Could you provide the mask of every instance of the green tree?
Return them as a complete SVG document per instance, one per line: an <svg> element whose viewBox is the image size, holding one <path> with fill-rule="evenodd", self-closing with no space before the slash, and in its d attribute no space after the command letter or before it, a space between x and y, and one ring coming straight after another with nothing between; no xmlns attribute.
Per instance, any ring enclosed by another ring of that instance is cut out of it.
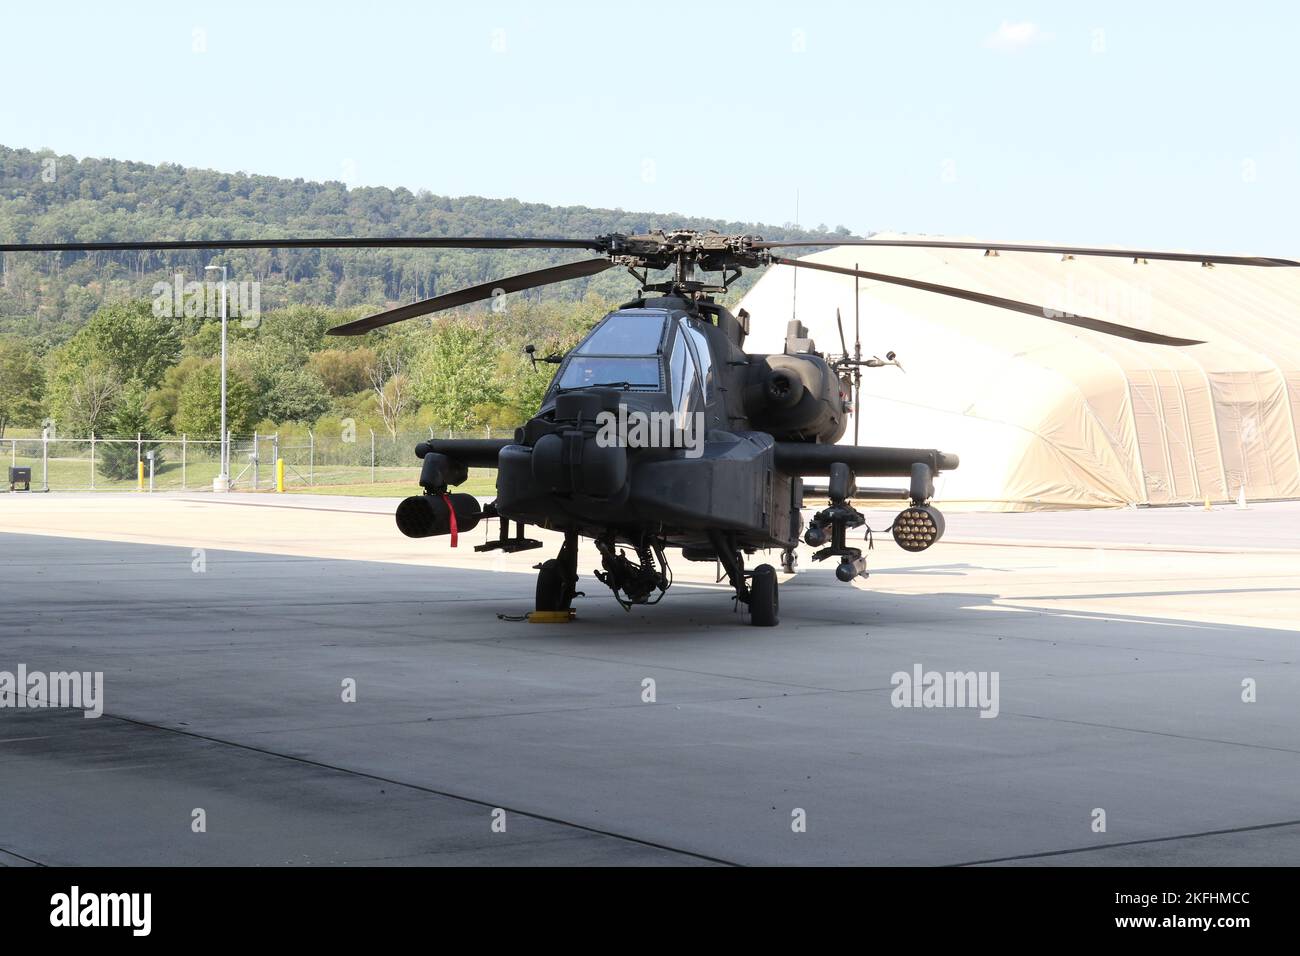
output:
<svg viewBox="0 0 1300 956"><path fill-rule="evenodd" d="M204 319L202 320L184 320L186 325L193 323L193 331L184 337L184 355L205 358L220 357L220 320ZM230 320L227 324L227 349L233 349L237 343L251 340L256 337L256 329L246 326L238 320Z"/></svg>
<svg viewBox="0 0 1300 956"><path fill-rule="evenodd" d="M284 343L268 340L243 351L238 359L238 367L253 387L257 418L274 422L312 422L329 407L329 394L320 378L305 362L307 355Z"/></svg>
<svg viewBox="0 0 1300 956"><path fill-rule="evenodd" d="M367 347L352 349L326 349L310 355L310 367L322 381L328 393L334 397L349 395L368 389L372 386L368 371L374 365L376 358L375 352Z"/></svg>
<svg viewBox="0 0 1300 956"><path fill-rule="evenodd" d="M149 394L147 405L151 419L161 431L169 433L180 433L174 421L178 406L181 391L189 377L198 370L210 363L196 356L191 355L184 358L165 372L161 384Z"/></svg>
<svg viewBox="0 0 1300 956"><path fill-rule="evenodd" d="M126 383L134 381L147 389L157 386L181 353L180 327L172 320L153 316L149 301L114 304L99 310L85 327L50 355L47 404L65 434L71 431L87 435L106 426L115 413L119 393Z"/></svg>
<svg viewBox="0 0 1300 956"><path fill-rule="evenodd" d="M147 388L157 387L167 369L177 362L181 353L181 330L177 320L153 316L151 303L147 301L133 301L107 306L99 310L65 347L70 359L80 361L95 357L106 361L121 382L137 381Z"/></svg>
<svg viewBox="0 0 1300 956"><path fill-rule="evenodd" d="M162 446L155 441L159 436L147 409L148 392L143 383L133 379L122 388L105 437L122 440L106 442L98 447L97 469L106 477L119 480L128 480L137 477L138 462L149 452L153 451L155 468L160 468L163 463Z"/></svg>
<svg viewBox="0 0 1300 956"><path fill-rule="evenodd" d="M319 377L309 368L279 367L260 377L256 384L260 418L276 423L291 422L306 423L314 421L329 408L329 396Z"/></svg>
<svg viewBox="0 0 1300 956"><path fill-rule="evenodd" d="M503 424L519 425L537 413L546 390L558 367L539 360L549 353L537 347L539 355L536 370L521 350L503 351L496 356L495 376L500 384Z"/></svg>
<svg viewBox="0 0 1300 956"><path fill-rule="evenodd" d="M377 357L368 369L377 413L392 438L396 438L397 430L401 421L414 404L410 376L402 363L401 357L393 350L381 357Z"/></svg>
<svg viewBox="0 0 1300 956"><path fill-rule="evenodd" d="M39 420L44 383L44 378L40 362L30 348L19 341L0 337L0 438L4 435L6 427L11 423L21 425L35 424Z"/></svg>
<svg viewBox="0 0 1300 956"><path fill-rule="evenodd" d="M176 430L193 438L216 439L220 437L220 363L213 361L194 371L186 378L179 391L176 412L173 419ZM228 369L227 384L227 426L233 433L244 433L250 431L258 420L252 388L249 382L237 371Z"/></svg>
<svg viewBox="0 0 1300 956"><path fill-rule="evenodd" d="M112 419L123 383L110 363L100 358L91 358L83 362L77 362L71 354L61 350L53 357L49 380L48 407L62 434L88 436L102 432Z"/></svg>
<svg viewBox="0 0 1300 956"><path fill-rule="evenodd" d="M501 403L501 386L494 376L492 361L497 352L490 333L465 321L448 320L438 325L425 347L415 358L413 376L414 394L421 404L427 406L441 425L455 429L478 427L485 423L483 409Z"/></svg>
<svg viewBox="0 0 1300 956"><path fill-rule="evenodd" d="M281 344L303 356L325 347L327 329L339 322L338 317L332 310L320 307L297 305L281 310L273 311L262 316L257 327L257 336L260 341Z"/></svg>

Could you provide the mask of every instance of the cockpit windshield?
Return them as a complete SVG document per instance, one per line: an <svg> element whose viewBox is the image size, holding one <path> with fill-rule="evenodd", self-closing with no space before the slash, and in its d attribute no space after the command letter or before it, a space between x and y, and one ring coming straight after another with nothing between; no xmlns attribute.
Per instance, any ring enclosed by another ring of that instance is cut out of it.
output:
<svg viewBox="0 0 1300 956"><path fill-rule="evenodd" d="M557 384L557 390L566 390L600 386L616 388L644 390L660 390L660 366L657 358L603 357L574 356L568 363Z"/></svg>
<svg viewBox="0 0 1300 956"><path fill-rule="evenodd" d="M577 354L623 356L651 356L659 354L666 314L658 310L626 310L613 313L576 349Z"/></svg>
<svg viewBox="0 0 1300 956"><path fill-rule="evenodd" d="M663 311L636 309L616 312L607 317L585 341L575 349L566 363L555 386L558 391L600 386L640 390L661 390L663 386L660 357L667 313Z"/></svg>

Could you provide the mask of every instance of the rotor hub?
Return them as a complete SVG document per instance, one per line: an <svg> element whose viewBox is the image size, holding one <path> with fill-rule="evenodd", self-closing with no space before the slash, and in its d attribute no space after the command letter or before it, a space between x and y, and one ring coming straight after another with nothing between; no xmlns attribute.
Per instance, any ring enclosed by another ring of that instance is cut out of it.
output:
<svg viewBox="0 0 1300 956"><path fill-rule="evenodd" d="M746 267L755 267L765 264L770 254L752 246L762 238L745 235L724 235L713 231L701 232L694 230L683 229L665 232L661 230L635 235L611 234L598 237L606 251L617 264L640 268L661 269L673 267L684 260L705 271L724 271Z"/></svg>

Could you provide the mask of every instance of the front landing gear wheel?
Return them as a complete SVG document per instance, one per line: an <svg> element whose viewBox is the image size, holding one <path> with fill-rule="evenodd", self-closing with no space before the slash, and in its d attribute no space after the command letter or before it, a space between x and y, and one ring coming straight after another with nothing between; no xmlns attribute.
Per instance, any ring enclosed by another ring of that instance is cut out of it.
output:
<svg viewBox="0 0 1300 956"><path fill-rule="evenodd" d="M750 582L750 596L749 607L752 626L775 627L779 622L779 602L778 583L775 569L771 565L763 564L754 569Z"/></svg>
<svg viewBox="0 0 1300 956"><path fill-rule="evenodd" d="M574 593L572 586L567 580L563 565L559 559L549 559L540 565L535 594L535 609L539 611L565 611L571 606Z"/></svg>

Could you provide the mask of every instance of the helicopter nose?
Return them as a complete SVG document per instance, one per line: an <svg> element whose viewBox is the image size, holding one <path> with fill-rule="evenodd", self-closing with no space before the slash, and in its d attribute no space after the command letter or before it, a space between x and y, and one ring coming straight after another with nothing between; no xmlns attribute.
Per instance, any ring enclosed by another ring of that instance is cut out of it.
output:
<svg viewBox="0 0 1300 956"><path fill-rule="evenodd" d="M533 477L551 492L584 494L600 498L609 498L621 491L627 483L628 466L626 450L622 447L598 443L595 435L579 429L569 429L540 437L534 445L532 456Z"/></svg>

